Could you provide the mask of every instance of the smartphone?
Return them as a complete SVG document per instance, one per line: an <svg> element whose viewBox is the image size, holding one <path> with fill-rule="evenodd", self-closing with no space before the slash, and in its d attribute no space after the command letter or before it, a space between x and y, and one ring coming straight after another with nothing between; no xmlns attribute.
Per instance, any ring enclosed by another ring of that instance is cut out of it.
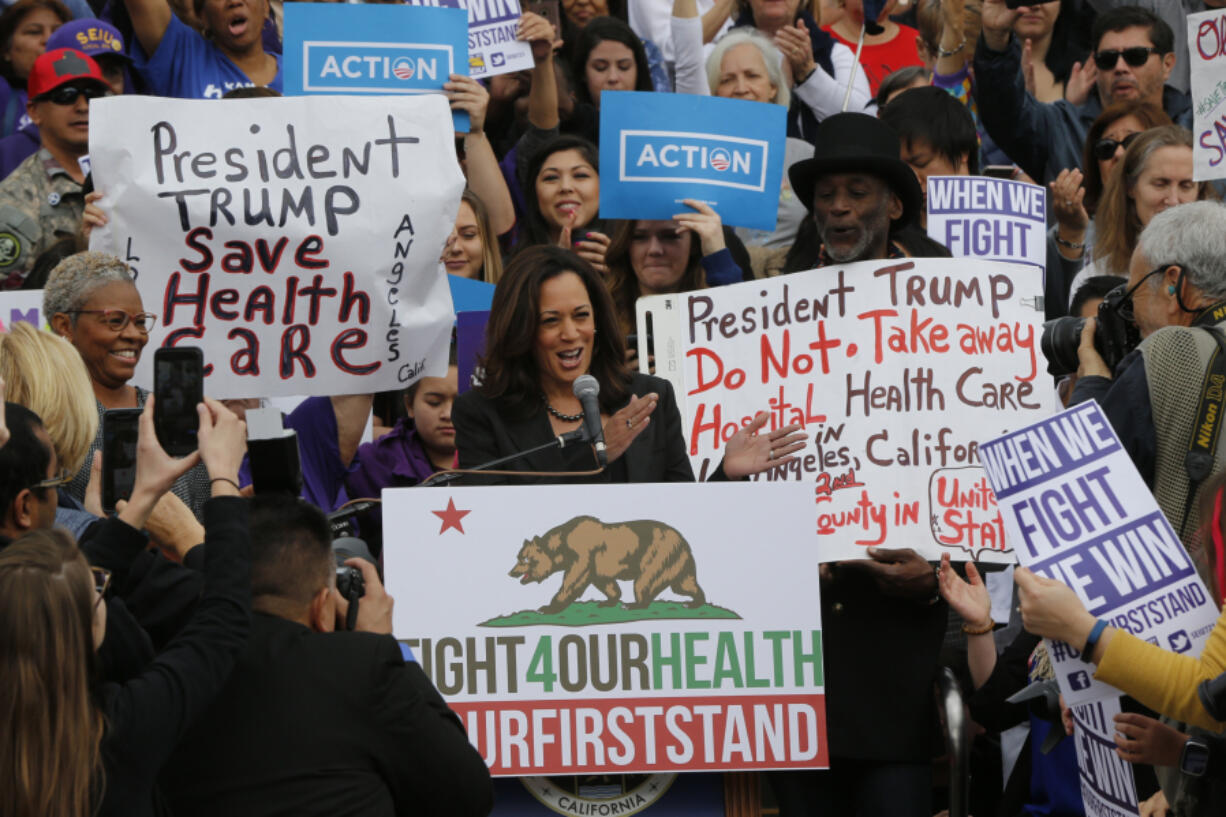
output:
<svg viewBox="0 0 1226 817"><path fill-rule="evenodd" d="M101 450L102 462L102 502L104 513L112 513L118 500L130 499L136 478L137 450L141 409L113 409L104 411L102 422L103 437Z"/></svg>
<svg viewBox="0 0 1226 817"><path fill-rule="evenodd" d="M154 360L154 424L159 443L168 454L178 457L186 456L196 450L199 421L196 407L203 399L203 353L199 347L177 346L156 349Z"/></svg>
<svg viewBox="0 0 1226 817"><path fill-rule="evenodd" d="M983 168L984 175L989 177L1010 180L1014 179L1015 167L1011 165L988 165Z"/></svg>
<svg viewBox="0 0 1226 817"><path fill-rule="evenodd" d="M538 14L545 19L553 26L560 38L562 32L558 0L523 0L522 11Z"/></svg>

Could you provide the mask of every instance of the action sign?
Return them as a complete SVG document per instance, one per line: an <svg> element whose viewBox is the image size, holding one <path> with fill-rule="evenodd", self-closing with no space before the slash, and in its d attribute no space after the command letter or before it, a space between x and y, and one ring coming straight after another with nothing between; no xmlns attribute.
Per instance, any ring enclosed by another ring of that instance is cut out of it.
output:
<svg viewBox="0 0 1226 817"><path fill-rule="evenodd" d="M181 344L204 347L207 394L217 398L365 393L406 387L421 376L445 374L453 314L446 276L437 261L454 221L464 180L456 161L447 101L438 96L405 98L390 106L386 98L308 97L215 102L127 96L98 100L91 112L91 152L94 175L110 225L92 236L93 247L111 252L132 263L145 309L158 315L149 348ZM144 354L136 382L151 386L151 353Z"/></svg>
<svg viewBox="0 0 1226 817"><path fill-rule="evenodd" d="M694 198L712 206L725 224L767 230L775 229L782 178L786 128L786 109L781 106L715 97L644 92L606 92L601 95L600 156L601 165L600 214L603 218L666 219L688 210L681 200Z"/></svg>
<svg viewBox="0 0 1226 817"><path fill-rule="evenodd" d="M1226 10L1219 8L1187 16L1192 101L1194 114L1194 179L1198 181L1226 178Z"/></svg>
<svg viewBox="0 0 1226 817"><path fill-rule="evenodd" d="M522 11L519 0L406 0L408 5L466 9L468 16L468 63L470 76L480 78L534 68L530 44L516 40Z"/></svg>
<svg viewBox="0 0 1226 817"><path fill-rule="evenodd" d="M1004 261L1026 262L1046 268L1046 189L1039 185L980 176L940 176L927 178L927 229L930 237L946 246L955 257L973 257Z"/></svg>
<svg viewBox="0 0 1226 817"><path fill-rule="evenodd" d="M1022 565L1042 575L1070 585L1090 613L1112 625L1174 652L1198 654L1217 618L1217 610L1184 547L1156 503L1098 405L1091 401L982 445L984 466L1001 508L1007 535ZM1120 694L1118 690L1091 678L1093 669L1073 646L1048 640L1047 645L1066 702L1071 705Z"/></svg>
<svg viewBox="0 0 1226 817"><path fill-rule="evenodd" d="M1035 308L1042 272L1033 266L974 259L917 259L850 264L694 292L639 299L640 361L647 361L644 326L650 313L657 375L670 379L679 396L694 472L709 475L722 457L724 443L759 411L770 412L769 428L801 424L810 440L793 462L757 476L756 480L810 483L808 506L822 540L822 560L864 558L865 546L912 547L934 560L947 551L954 557L1013 562L995 502L981 467L977 440L995 431L1016 428L1054 412L1054 391L1043 372L1039 341L1043 313Z"/></svg>
<svg viewBox="0 0 1226 817"><path fill-rule="evenodd" d="M438 490L398 489L383 492L384 530L402 532L384 550L387 586L397 600L393 627L465 725L469 737L496 776L549 774L819 768L827 766L818 569L814 537L802 485L685 484L508 486ZM769 570L747 570L747 548L755 565L769 565Z"/></svg>
<svg viewBox="0 0 1226 817"><path fill-rule="evenodd" d="M286 96L322 94L368 95L412 95L440 93L450 74L467 74L468 14L458 8L425 8L401 5L356 5L329 3L288 3L285 8L283 72ZM455 130L468 131L468 113L454 113Z"/></svg>
<svg viewBox="0 0 1226 817"><path fill-rule="evenodd" d="M12 291L0 291L0 332L6 332L12 324L20 322L30 323L37 328L43 328L47 326L47 316L42 315L42 306L43 294L42 290L14 290Z"/></svg>

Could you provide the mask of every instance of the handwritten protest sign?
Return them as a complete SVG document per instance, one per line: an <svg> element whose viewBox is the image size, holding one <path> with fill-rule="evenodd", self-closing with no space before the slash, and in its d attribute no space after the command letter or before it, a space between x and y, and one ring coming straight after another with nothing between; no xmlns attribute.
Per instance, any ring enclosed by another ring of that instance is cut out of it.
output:
<svg viewBox="0 0 1226 817"><path fill-rule="evenodd" d="M495 776L561 774L580 768L589 773L816 768L827 766L818 572L810 514L801 485L706 484L507 486L437 490L384 490L384 530L402 532L384 548L387 586L397 600L393 626L461 720ZM749 547L753 563L767 569L746 570Z"/></svg>
<svg viewBox="0 0 1226 817"><path fill-rule="evenodd" d="M1121 712L1119 696L1115 696L1071 707L1074 725L1073 739L1075 743L1078 761L1080 790L1087 817L1138 817L1139 806L1131 764L1116 755L1114 716Z"/></svg>
<svg viewBox="0 0 1226 817"><path fill-rule="evenodd" d="M408 5L452 8L466 10L468 15L468 73L475 78L480 78L534 68L530 44L516 40L522 10L518 0L407 0Z"/></svg>
<svg viewBox="0 0 1226 817"><path fill-rule="evenodd" d="M44 328L47 324L47 316L42 315L42 304L43 294L41 290L17 290L15 291L0 291L0 332L6 332L12 324L20 322L29 323L39 328Z"/></svg>
<svg viewBox="0 0 1226 817"><path fill-rule="evenodd" d="M930 237L948 247L954 256L1025 262L1046 268L1046 190L1042 186L1015 181L979 176L934 176L927 180L927 229Z"/></svg>
<svg viewBox="0 0 1226 817"><path fill-rule="evenodd" d="M285 5L283 76L286 96L324 94L369 95L415 95L440 93L450 74L467 74L468 14L459 8L428 8L400 5L357 5L326 3L292 3ZM455 130L468 131L468 113L454 113Z"/></svg>
<svg viewBox="0 0 1226 817"><path fill-rule="evenodd" d="M1194 117L1194 179L1198 181L1226 178L1226 10L1219 8L1187 16L1192 101Z"/></svg>
<svg viewBox="0 0 1226 817"><path fill-rule="evenodd" d="M774 230L782 178L786 128L786 110L782 107L736 99L646 92L606 92L601 94L601 159L600 215L605 218L667 219L687 209L681 200L694 198L710 205L727 225Z"/></svg>
<svg viewBox="0 0 1226 817"><path fill-rule="evenodd" d="M1022 564L1038 574L1069 584L1092 615L1174 652L1197 654L1217 619L1217 610L1184 547L1161 511L1098 405L1091 401L983 444L981 452L990 483L1001 506L1007 536ZM1120 694L1115 689L1092 678L1092 668L1072 645L1048 640L1048 648L1066 703L1075 704Z"/></svg>
<svg viewBox="0 0 1226 817"><path fill-rule="evenodd" d="M697 473L711 474L721 457L724 443L759 411L769 411L771 428L801 423L810 440L794 462L757 477L769 481L802 481L812 484L809 500L825 560L863 557L865 546L913 547L932 560L949 551L955 557L1012 562L994 499L981 468L977 440L996 431L1016 428L1054 411L1054 393L1042 370L1039 341L1042 313L1034 309L1042 272L1032 266L963 259L914 259L859 263L682 294L639 299L640 360L647 360L643 338L649 319L653 328L657 375L670 379L680 398L691 459Z"/></svg>
<svg viewBox="0 0 1226 817"><path fill-rule="evenodd" d="M444 374L453 315L446 277L437 262L457 211L463 180L456 161L447 102L439 96L405 98L390 106L386 98L331 97L236 100L221 103L130 96L101 99L91 110L91 157L109 229L93 235L94 248L115 251L132 264L145 308L159 317L150 335L151 346L184 344L204 347L207 393L217 398L361 393L405 387L421 376ZM143 355L136 382L150 385L152 353Z"/></svg>

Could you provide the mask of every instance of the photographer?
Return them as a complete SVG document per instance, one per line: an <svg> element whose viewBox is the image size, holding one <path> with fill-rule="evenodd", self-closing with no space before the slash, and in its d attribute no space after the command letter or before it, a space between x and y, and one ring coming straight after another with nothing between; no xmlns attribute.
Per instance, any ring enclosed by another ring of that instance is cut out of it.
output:
<svg viewBox="0 0 1226 817"><path fill-rule="evenodd" d="M1092 398L1099 402L1138 470L1185 545L1195 546L1200 525L1198 499L1207 477L1226 466L1226 435L1215 448L1193 448L1193 431L1202 421L1217 422L1222 408L1203 387L1210 370L1226 373L1226 326L1226 206L1206 201L1176 206L1154 216L1142 234L1130 262L1128 289L1116 312L1121 318L1135 323L1143 342L1123 359L1113 375L1094 343L1096 320L1088 319L1082 332L1077 383L1070 406Z"/></svg>

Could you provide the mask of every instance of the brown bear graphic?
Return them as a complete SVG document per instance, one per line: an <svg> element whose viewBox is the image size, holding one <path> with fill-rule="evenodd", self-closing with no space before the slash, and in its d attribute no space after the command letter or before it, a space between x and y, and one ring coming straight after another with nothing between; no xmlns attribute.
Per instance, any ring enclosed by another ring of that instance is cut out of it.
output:
<svg viewBox="0 0 1226 817"><path fill-rule="evenodd" d="M659 521L641 520L608 525L591 516L579 516L554 528L541 536L525 541L519 552L517 563L508 575L521 579L521 583L541 582L557 571L563 571L562 586L550 603L539 610L545 613L559 612L579 598L589 585L594 585L608 597L600 606L615 606L622 596L617 580L633 580L635 601L627 607L647 607L665 587L691 597L688 607L701 607L705 602L705 594L696 581L696 569L690 546L676 529Z"/></svg>

